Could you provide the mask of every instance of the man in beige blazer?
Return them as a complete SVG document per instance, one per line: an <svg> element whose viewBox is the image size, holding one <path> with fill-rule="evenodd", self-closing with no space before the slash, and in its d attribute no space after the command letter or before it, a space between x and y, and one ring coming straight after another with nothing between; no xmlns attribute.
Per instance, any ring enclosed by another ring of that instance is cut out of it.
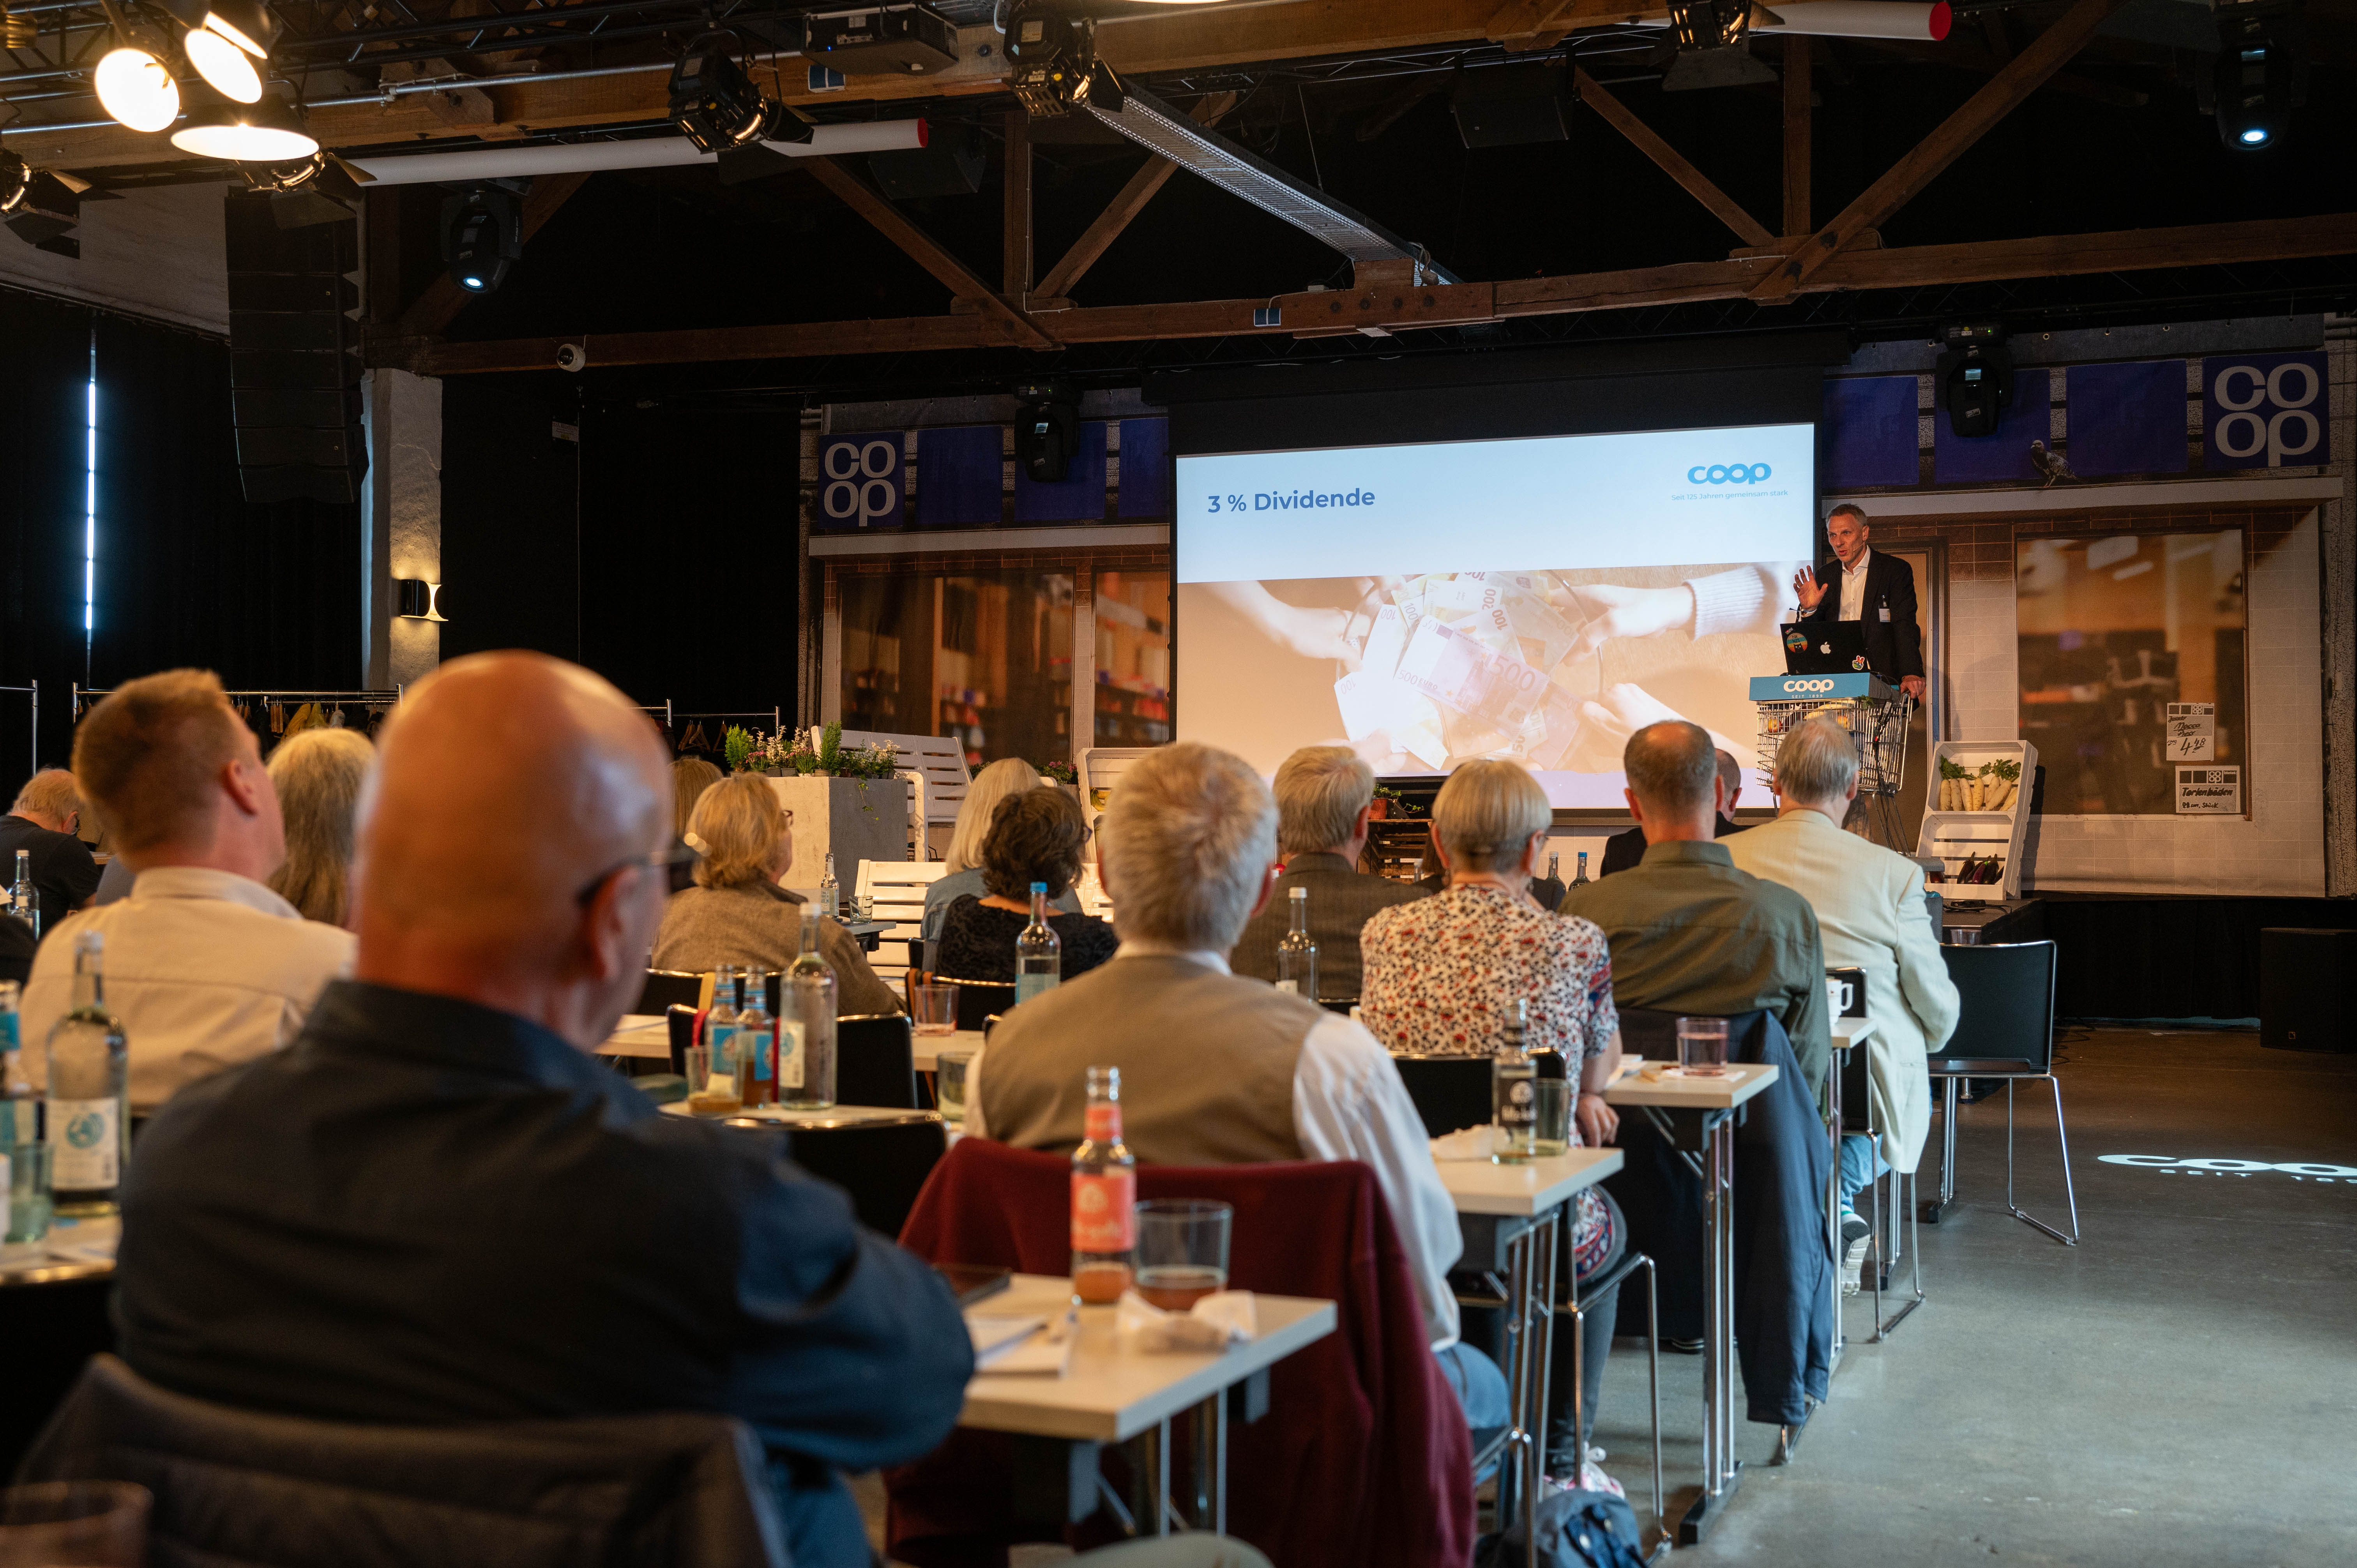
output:
<svg viewBox="0 0 2357 1568"><path fill-rule="evenodd" d="M1877 1026L1867 1042L1872 1107L1881 1145L1858 1133L1845 1137L1841 1165L1846 1288L1855 1289L1869 1228L1851 1211L1852 1199L1883 1167L1913 1173L1928 1133L1931 1097L1925 1054L1945 1044L1959 1019L1959 997L1942 956L1926 900L1922 870L1913 861L1841 829L1858 788L1858 757L1850 735L1827 717L1809 717L1786 734L1777 754L1775 779L1781 812L1774 822L1720 841L1739 869L1799 891L1816 914L1828 968L1856 967L1866 973L1867 1015Z"/></svg>

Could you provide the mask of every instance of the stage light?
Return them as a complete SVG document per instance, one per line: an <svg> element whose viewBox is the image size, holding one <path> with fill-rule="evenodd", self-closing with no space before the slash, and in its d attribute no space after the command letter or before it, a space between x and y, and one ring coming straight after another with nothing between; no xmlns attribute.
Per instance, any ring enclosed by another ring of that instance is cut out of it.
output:
<svg viewBox="0 0 2357 1568"><path fill-rule="evenodd" d="M1071 389L1057 382L1022 384L1014 389L1018 403L1015 442L1017 462L1023 474L1035 483L1058 483L1065 480L1078 446L1077 397Z"/></svg>
<svg viewBox="0 0 2357 1568"><path fill-rule="evenodd" d="M279 30L277 22L260 0L161 0L163 9L192 33L210 30L258 60L266 59Z"/></svg>
<svg viewBox="0 0 2357 1568"><path fill-rule="evenodd" d="M231 161L278 164L308 157L319 151L319 144L303 127L292 110L281 99L267 95L253 105L225 103L197 111L170 138L174 146L196 156Z"/></svg>
<svg viewBox="0 0 2357 1568"><path fill-rule="evenodd" d="M1671 0L1671 21L1677 51L1663 79L1663 91L1772 82L1778 80L1769 68L1750 56L1748 44L1752 10L1749 0Z"/></svg>
<svg viewBox="0 0 2357 1568"><path fill-rule="evenodd" d="M1943 406L1948 411L1953 433L1961 437L1986 436L1996 433L2004 413L2013 401L2013 372L2001 326L1983 323L1953 325L1944 332L1948 347L1934 369L1934 385Z"/></svg>
<svg viewBox="0 0 2357 1568"><path fill-rule="evenodd" d="M463 187L446 199L441 212L441 235L444 258L453 280L471 295L494 293L520 257L522 247L521 196L506 184L485 182Z"/></svg>
<svg viewBox="0 0 2357 1568"><path fill-rule="evenodd" d="M2310 55L2301 0L2220 0L2214 13L2218 48L2207 70L2197 77L2197 100L2202 111L2215 115L2222 143L2231 150L2254 151L2271 146L2288 127L2292 112L2305 103Z"/></svg>
<svg viewBox="0 0 2357 1568"><path fill-rule="evenodd" d="M104 56L97 66L93 83L102 105L113 118L133 130L147 133L165 131L179 117L181 101L178 86L161 59L147 48L125 42Z"/></svg>
<svg viewBox="0 0 2357 1568"><path fill-rule="evenodd" d="M714 153L749 145L762 138L775 107L760 94L727 46L726 34L708 34L692 42L675 65L670 82L669 116L700 150Z"/></svg>
<svg viewBox="0 0 2357 1568"><path fill-rule="evenodd" d="M1013 0L1006 14L1004 54L1010 67L1008 85L1028 115L1049 119L1068 113L1075 103L1090 97L1097 85L1092 71L1096 63L1093 20L1068 16L1057 0ZM1118 86L1107 76L1103 86L1114 108L1119 106Z"/></svg>
<svg viewBox="0 0 2357 1568"><path fill-rule="evenodd" d="M184 35L183 45L190 64L207 82L227 98L244 104L257 102L263 93L263 82L248 55L224 37L208 28L191 31Z"/></svg>
<svg viewBox="0 0 2357 1568"><path fill-rule="evenodd" d="M5 150L0 150L0 214L14 212L23 206L31 188L35 172L19 156Z"/></svg>

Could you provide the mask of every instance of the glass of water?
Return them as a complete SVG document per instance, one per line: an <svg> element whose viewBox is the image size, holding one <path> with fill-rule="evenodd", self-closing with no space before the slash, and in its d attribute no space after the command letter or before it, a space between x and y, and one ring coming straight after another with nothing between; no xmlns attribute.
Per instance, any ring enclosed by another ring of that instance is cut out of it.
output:
<svg viewBox="0 0 2357 1568"><path fill-rule="evenodd" d="M976 1053L970 1049L940 1052L936 1058L936 1097L939 1112L946 1122L961 1125L966 1113L968 1069Z"/></svg>
<svg viewBox="0 0 2357 1568"><path fill-rule="evenodd" d="M1571 1144L1571 1112L1576 1096L1573 1086L1567 1079L1541 1078L1534 1082L1536 1093L1533 1152L1534 1157L1544 1158L1566 1154Z"/></svg>
<svg viewBox="0 0 2357 1568"><path fill-rule="evenodd" d="M5 1153L9 1181L4 1240L13 1244L38 1242L46 1238L52 1221L51 1145L45 1141L18 1144Z"/></svg>
<svg viewBox="0 0 2357 1568"><path fill-rule="evenodd" d="M1684 1076L1701 1078L1724 1077L1727 1071L1727 1026L1726 1019L1680 1016L1676 1021L1679 1064Z"/></svg>
<svg viewBox="0 0 2357 1568"><path fill-rule="evenodd" d="M958 986L954 983L913 984L909 990L914 1034L920 1036L940 1036L953 1034L956 1027Z"/></svg>

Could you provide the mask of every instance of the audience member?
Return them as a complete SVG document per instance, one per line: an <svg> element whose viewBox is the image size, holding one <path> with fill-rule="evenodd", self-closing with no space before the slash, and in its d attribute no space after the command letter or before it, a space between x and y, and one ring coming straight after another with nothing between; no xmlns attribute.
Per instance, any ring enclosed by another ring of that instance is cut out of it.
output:
<svg viewBox="0 0 2357 1568"><path fill-rule="evenodd" d="M1553 809L1530 771L1507 760L1463 763L1444 784L1433 806L1434 838L1451 875L1447 892L1373 915L1361 939L1368 969L1361 1011L1370 1030L1391 1050L1415 1055L1494 1056L1518 1003L1524 1007L1526 1046L1559 1053L1579 1085L1572 1142L1584 1145L1609 1145L1617 1133L1617 1115L1600 1096L1619 1071L1620 1047L1604 932L1585 918L1547 914L1530 898L1527 888L1545 845ZM1610 1267L1623 1250L1623 1229L1609 1197L1593 1188L1579 1194L1566 1272L1584 1281ZM1570 1318L1555 1319L1561 1374L1551 1399L1550 1466L1563 1475L1578 1476L1587 1432L1572 1433ZM1610 1343L1618 1286L1596 1295L1586 1320L1581 1409L1591 1430Z"/></svg>
<svg viewBox="0 0 2357 1568"><path fill-rule="evenodd" d="M129 1096L134 1115L146 1115L187 1084L274 1050L292 1039L324 986L350 969L354 938L333 926L309 920L264 884L286 858L280 805L254 738L210 671L179 669L128 682L96 703L75 732L74 777L137 879L126 898L66 918L59 931L102 934L106 999L129 1037ZM25 993L22 1023L28 1068L46 1081L46 1035L71 1003L73 942L44 942Z"/></svg>
<svg viewBox="0 0 2357 1568"><path fill-rule="evenodd" d="M454 660L415 685L387 727L360 826L358 978L331 986L292 1049L199 1085L154 1122L128 1170L115 1306L122 1354L137 1372L168 1390L246 1409L406 1428L686 1409L740 1417L760 1438L796 1568L867 1568L872 1553L841 1473L913 1459L939 1444L956 1421L973 1359L952 1293L931 1269L856 1224L841 1191L803 1176L769 1142L658 1109L590 1055L640 989L644 952L660 915L671 834L662 746L625 697L587 671L536 654L497 653Z"/></svg>
<svg viewBox="0 0 2357 1568"><path fill-rule="evenodd" d="M1721 840L1746 830L1732 818L1742 782L1742 766L1734 756L1722 749L1715 752L1718 777L1725 789L1724 800L1716 811L1713 837ZM1635 866L1641 860L1647 844L1643 830L1640 825L1608 837L1597 876L1600 877Z"/></svg>
<svg viewBox="0 0 2357 1568"><path fill-rule="evenodd" d="M983 872L985 848L998 805L1006 799L1044 786L1042 779L1028 763L1017 758L1005 758L984 767L974 777L961 805L944 862L944 875L926 887L921 936L929 948L940 940L950 904L963 897L983 897L989 890ZM1071 888L1050 900L1055 908L1067 913L1081 913L1082 907L1075 890Z"/></svg>
<svg viewBox="0 0 2357 1568"><path fill-rule="evenodd" d="M749 965L764 971L784 971L800 953L804 897L780 885L794 858L791 815L764 777L737 774L705 789L692 813L689 835L702 859L694 870L694 886L670 897L653 943L652 965L659 969L703 972L723 964ZM836 976L839 1015L885 1014L901 1011L897 995L874 972L858 942L833 918L823 918L819 950Z"/></svg>
<svg viewBox="0 0 2357 1568"><path fill-rule="evenodd" d="M693 810L705 790L723 778L719 768L704 757L683 757L674 759L671 768L673 790L673 828L675 845L684 843L691 826ZM674 895L693 886L694 856L681 854L672 866L667 891Z"/></svg>
<svg viewBox="0 0 2357 1568"><path fill-rule="evenodd" d="M1044 883L1050 902L1069 893L1080 875L1090 836L1089 824L1076 800L1058 789L1044 786L1004 798L995 810L981 867L987 897L961 896L949 906L938 942L928 948L928 969L943 978L1012 983L1017 979L1016 943L1030 919L1030 889ZM1118 942L1112 926L1086 913L1050 912L1049 922L1060 940L1060 980L1070 981L1112 958Z"/></svg>
<svg viewBox="0 0 2357 1568"><path fill-rule="evenodd" d="M102 874L91 851L77 835L83 803L73 774L54 768L35 773L18 792L5 817L0 817L0 892L14 886L16 852L28 852L27 866L39 913L41 931L46 935L72 910L87 907L98 888Z"/></svg>
<svg viewBox="0 0 2357 1568"><path fill-rule="evenodd" d="M354 820L361 787L376 753L366 735L350 728L326 726L289 737L274 750L267 766L285 819L286 859L266 884L289 901L305 918L338 926L350 925L349 871L353 854Z"/></svg>
<svg viewBox="0 0 2357 1568"><path fill-rule="evenodd" d="M1290 892L1296 886L1308 889L1308 930L1318 944L1318 978L1322 999L1354 1001L1361 995L1361 929L1375 913L1426 897L1423 887L1361 872L1357 868L1369 836L1374 777L1371 767L1348 746L1328 746L1297 749L1277 768L1274 790L1278 811L1277 844L1286 865L1265 906L1248 922L1231 959L1237 974L1274 982L1277 977L1276 943L1290 929Z"/></svg>
<svg viewBox="0 0 2357 1568"><path fill-rule="evenodd" d="M1812 1093L1821 1093L1831 1057L1824 958L1817 921L1806 900L1791 889L1737 870L1727 846L1711 841L1728 794L1706 731L1685 721L1663 721L1638 730L1623 750L1628 800L1649 844L1641 865L1626 873L1568 890L1562 911L1592 921L1603 930L1609 945L1616 1006L1710 1015L1765 1010L1779 1017Z"/></svg>
<svg viewBox="0 0 2357 1568"><path fill-rule="evenodd" d="M1122 1070L1125 1143L1141 1161L1181 1165L1312 1160L1362 1160L1373 1170L1416 1282L1430 1341L1475 1428L1501 1424L1507 1412L1504 1380L1492 1361L1458 1342L1458 1309L1447 1273L1463 1247L1452 1203L1441 1184L1421 1121L1390 1058L1360 1023L1230 972L1226 956L1274 881L1276 808L1267 787L1242 758L1191 742L1153 749L1120 778L1102 825L1099 872L1114 902L1121 945L1113 961L1007 1014L969 1069L966 1133L1025 1147L1068 1152L1082 1138L1085 1069L1108 1065Z"/></svg>
<svg viewBox="0 0 2357 1568"><path fill-rule="evenodd" d="M1864 971L1867 1015L1877 1026L1865 1045L1873 1113L1880 1139L1849 1133L1841 1142L1840 1176L1846 1289L1856 1290L1870 1227L1855 1213L1854 1196L1884 1170L1915 1171L1928 1131L1931 1101L1926 1053L1945 1045L1959 1017L1960 998L1947 970L1925 897L1923 872L1914 861L1841 829L1858 790L1859 757L1852 736L1828 718L1813 715L1787 733L1777 752L1775 778L1781 815L1726 845L1738 868L1800 892L1817 916L1826 965Z"/></svg>

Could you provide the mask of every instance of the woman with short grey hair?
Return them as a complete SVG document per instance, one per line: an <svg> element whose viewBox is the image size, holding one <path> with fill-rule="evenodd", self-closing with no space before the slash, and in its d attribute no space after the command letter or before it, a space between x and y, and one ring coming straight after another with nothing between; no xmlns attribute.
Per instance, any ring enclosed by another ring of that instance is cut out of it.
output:
<svg viewBox="0 0 2357 1568"><path fill-rule="evenodd" d="M976 773L961 805L944 862L943 875L926 888L920 934L928 947L940 942L949 907L962 897L986 897L991 894L983 872L987 842L997 807L1006 800L1044 786L1039 773L1024 759L1009 757L990 763ZM1082 907L1075 890L1068 888L1052 900L1055 908L1065 913L1080 913Z"/></svg>

